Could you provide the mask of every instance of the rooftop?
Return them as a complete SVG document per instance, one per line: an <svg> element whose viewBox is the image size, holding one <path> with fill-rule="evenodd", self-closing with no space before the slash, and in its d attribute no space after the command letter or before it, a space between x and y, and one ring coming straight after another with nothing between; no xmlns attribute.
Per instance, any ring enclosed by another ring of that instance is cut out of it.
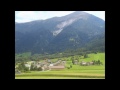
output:
<svg viewBox="0 0 120 90"><path fill-rule="evenodd" d="M64 66L50 66L50 68L64 68Z"/></svg>

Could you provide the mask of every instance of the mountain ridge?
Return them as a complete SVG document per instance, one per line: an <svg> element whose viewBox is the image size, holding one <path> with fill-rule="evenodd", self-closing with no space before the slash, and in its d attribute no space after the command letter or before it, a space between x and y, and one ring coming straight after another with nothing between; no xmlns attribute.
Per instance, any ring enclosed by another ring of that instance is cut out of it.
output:
<svg viewBox="0 0 120 90"><path fill-rule="evenodd" d="M29 51L35 53L46 53L44 52L50 53L54 53L59 51L63 51L67 49L71 49L84 47L88 42L93 41L97 36L101 36L104 35L105 31L105 21L97 17L92 15L85 12L79 11L80 12L75 12L65 16L59 17L54 17L49 19L33 21L25 23L15 23L15 51L16 53L20 53ZM100 42L103 43L104 45L104 42ZM99 40L101 40L100 38Z"/></svg>

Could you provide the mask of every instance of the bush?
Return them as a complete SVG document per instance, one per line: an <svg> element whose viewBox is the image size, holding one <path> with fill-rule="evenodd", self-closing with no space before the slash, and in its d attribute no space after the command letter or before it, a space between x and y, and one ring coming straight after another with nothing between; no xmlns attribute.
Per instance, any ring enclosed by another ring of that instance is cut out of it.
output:
<svg viewBox="0 0 120 90"><path fill-rule="evenodd" d="M88 58L88 54L86 54L85 53L84 58Z"/></svg>
<svg viewBox="0 0 120 90"><path fill-rule="evenodd" d="M67 67L67 69L70 69L70 67Z"/></svg>
<svg viewBox="0 0 120 90"><path fill-rule="evenodd" d="M40 67L36 70L41 71L42 71L42 68Z"/></svg>
<svg viewBox="0 0 120 90"><path fill-rule="evenodd" d="M31 73L31 71L23 71L26 73Z"/></svg>
<svg viewBox="0 0 120 90"><path fill-rule="evenodd" d="M72 65L70 65L70 68L72 68Z"/></svg>
<svg viewBox="0 0 120 90"><path fill-rule="evenodd" d="M97 52L93 52L96 54L97 54Z"/></svg>

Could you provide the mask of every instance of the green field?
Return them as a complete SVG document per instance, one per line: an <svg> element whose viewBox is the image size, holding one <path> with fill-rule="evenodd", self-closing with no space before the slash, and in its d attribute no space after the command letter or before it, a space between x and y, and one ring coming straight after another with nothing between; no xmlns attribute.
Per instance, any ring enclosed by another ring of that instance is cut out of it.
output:
<svg viewBox="0 0 120 90"><path fill-rule="evenodd" d="M67 60L66 66L70 66L71 64L72 66L73 67L70 69L65 68L64 70L56 71L32 71L29 73L16 74L15 77L15 79L105 79L105 53L98 53L96 54L91 54L87 55L90 57L86 58L81 57L79 58L80 60L78 61L82 62L80 61L84 61L88 62L86 61L98 60L98 59L104 64L102 65L98 65L88 66L72 65L72 63L72 61L70 59L71 57L62 58ZM78 57L77 55L74 57ZM55 62L55 59L54 60Z"/></svg>

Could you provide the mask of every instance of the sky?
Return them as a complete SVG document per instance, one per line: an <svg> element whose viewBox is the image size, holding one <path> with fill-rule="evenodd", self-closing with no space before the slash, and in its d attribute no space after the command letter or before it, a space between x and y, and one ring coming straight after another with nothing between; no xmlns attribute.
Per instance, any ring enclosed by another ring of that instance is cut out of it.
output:
<svg viewBox="0 0 120 90"><path fill-rule="evenodd" d="M49 18L56 17L56 16L59 17L67 15L76 11L15 11L15 22L21 23L28 22L36 20L44 20ZM83 11L88 13L94 15L104 20L105 22L105 11Z"/></svg>

